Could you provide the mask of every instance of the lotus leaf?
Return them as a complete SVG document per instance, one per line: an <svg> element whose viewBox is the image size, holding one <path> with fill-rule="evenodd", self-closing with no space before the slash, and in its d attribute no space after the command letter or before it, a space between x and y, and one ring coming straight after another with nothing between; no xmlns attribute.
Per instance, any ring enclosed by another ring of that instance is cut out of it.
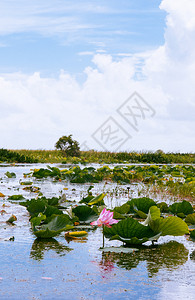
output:
<svg viewBox="0 0 195 300"><path fill-rule="evenodd" d="M118 220L119 219L125 219L125 216L121 214L116 211L112 211L114 212L113 217L113 218Z"/></svg>
<svg viewBox="0 0 195 300"><path fill-rule="evenodd" d="M139 210L147 214L149 210L150 207L156 205L156 203L152 199L145 197L141 197L143 198L134 198L126 203L131 206L130 207L131 212L137 211Z"/></svg>
<svg viewBox="0 0 195 300"><path fill-rule="evenodd" d="M8 199L9 200L22 200L26 199L22 196L24 195L11 195L13 196L9 196Z"/></svg>
<svg viewBox="0 0 195 300"><path fill-rule="evenodd" d="M104 205L104 203L103 199L105 196L104 192L103 194L102 192L101 194L89 201L88 204L88 205L92 206L90 205Z"/></svg>
<svg viewBox="0 0 195 300"><path fill-rule="evenodd" d="M186 223L181 219L178 217L170 216L172 217L162 218L158 218L149 223L150 228L156 233L156 234L161 233L161 236L169 235L176 236L180 236L189 233L188 227Z"/></svg>
<svg viewBox="0 0 195 300"><path fill-rule="evenodd" d="M10 172L8 171L4 174L9 178L15 178L16 176L16 174L14 172Z"/></svg>
<svg viewBox="0 0 195 300"><path fill-rule="evenodd" d="M184 217L189 214L192 214L193 212L193 208L192 206L188 201L184 200L181 202L173 203L169 208L172 213L176 215L181 214L183 214L184 216ZM179 215L181 216L183 215Z"/></svg>
<svg viewBox="0 0 195 300"><path fill-rule="evenodd" d="M160 209L156 206L152 206L151 208L150 206L149 212L147 218L143 224L144 225L149 225L147 224L151 225L150 228L152 225L154 220L158 219L159 217L160 219Z"/></svg>
<svg viewBox="0 0 195 300"><path fill-rule="evenodd" d="M63 231L66 231L74 228L73 224L70 218L66 215L59 215L61 216L56 216L47 224L43 225L39 227L33 227L33 231L35 235L39 238L49 238L54 237Z"/></svg>
<svg viewBox="0 0 195 300"><path fill-rule="evenodd" d="M159 207L161 212L164 213L168 212L169 210L168 206L166 202L161 202L157 204L157 207Z"/></svg>
<svg viewBox="0 0 195 300"><path fill-rule="evenodd" d="M40 223L46 219L46 215L44 215L41 213L40 212L38 216L31 219L31 223L33 226L37 226L41 224Z"/></svg>
<svg viewBox="0 0 195 300"><path fill-rule="evenodd" d="M195 239L195 230L193 230L192 232L191 230L190 237L194 239Z"/></svg>
<svg viewBox="0 0 195 300"><path fill-rule="evenodd" d="M80 222L90 223L91 222L97 219L97 215L98 216L96 212L91 208L85 205L82 205L78 206L72 209L73 213L78 217Z"/></svg>
<svg viewBox="0 0 195 300"><path fill-rule="evenodd" d="M129 205L126 203L122 205L114 208L114 212L116 212L122 214L128 214L130 211L130 205Z"/></svg>
<svg viewBox="0 0 195 300"><path fill-rule="evenodd" d="M187 216L185 220L186 223L189 224L195 225L195 213L187 215Z"/></svg>
<svg viewBox="0 0 195 300"><path fill-rule="evenodd" d="M141 224L136 220L132 218L129 217L124 220L119 221L118 223L113 225L111 228L105 227L104 230L105 236L111 239L112 240L116 239L126 243L127 244L141 244L149 240L152 240L152 238L156 239L157 238L152 230L147 226L145 226Z"/></svg>

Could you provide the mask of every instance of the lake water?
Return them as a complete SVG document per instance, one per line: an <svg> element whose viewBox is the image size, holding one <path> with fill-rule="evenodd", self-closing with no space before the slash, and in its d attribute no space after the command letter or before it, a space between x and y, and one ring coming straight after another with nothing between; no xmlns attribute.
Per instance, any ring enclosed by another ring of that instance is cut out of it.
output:
<svg viewBox="0 0 195 300"><path fill-rule="evenodd" d="M28 213L24 207L6 200L8 195L23 194L27 199L34 198L35 194L23 190L24 186L19 184L20 179L24 182L23 173L27 173L38 165L31 165L9 166L1 165L0 170L1 185L0 190L6 197L0 199L0 210L4 209L6 213L0 215L0 299L11 300L27 299L31 300L70 299L149 299L195 299L195 243L187 237L161 237L156 246L146 246L133 253L127 254L102 253L99 249L102 245L102 235L101 228L89 232L86 240L76 240L68 243L65 239L63 233L54 239L48 240L37 240L31 231ZM33 179L34 185L40 187L44 196L49 197L65 194L67 199L78 201L86 194L89 184L70 184L66 182L54 183L48 179L43 181ZM105 200L109 207L126 202L129 196L126 191L126 186L109 183L94 184L94 194L107 190L108 194ZM131 186L130 195L136 198L141 187L137 184ZM8 225L6 221L12 213L18 217L15 226ZM106 246L122 245L120 242L106 240ZM6 178L5 172L16 172L16 178ZM14 237L14 241L10 241L10 237Z"/></svg>

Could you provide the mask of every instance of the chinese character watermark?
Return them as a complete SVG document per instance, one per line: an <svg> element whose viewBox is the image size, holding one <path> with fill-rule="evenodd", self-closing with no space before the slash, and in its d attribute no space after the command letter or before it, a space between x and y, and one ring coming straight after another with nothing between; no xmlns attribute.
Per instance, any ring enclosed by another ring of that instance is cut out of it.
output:
<svg viewBox="0 0 195 300"><path fill-rule="evenodd" d="M130 125L127 132L127 130L123 128L125 127L120 125L120 122L111 116L90 136L106 151L116 151L130 139L133 135L133 133L138 132L141 120L145 120L148 118L154 117L155 111L151 105L138 93L134 92L130 97L128 97L126 101L120 105L116 111L123 120ZM82 151L88 151L89 148L86 141L81 145Z"/></svg>
<svg viewBox="0 0 195 300"><path fill-rule="evenodd" d="M132 126L134 130L139 131L139 120L141 119L145 120L148 116L152 118L155 114L155 110L136 92L134 92L117 110L121 117L123 118Z"/></svg>
<svg viewBox="0 0 195 300"><path fill-rule="evenodd" d="M116 151L131 137L129 133L112 117L109 117L92 135L93 139L105 150L107 151L110 149L114 149L112 150Z"/></svg>

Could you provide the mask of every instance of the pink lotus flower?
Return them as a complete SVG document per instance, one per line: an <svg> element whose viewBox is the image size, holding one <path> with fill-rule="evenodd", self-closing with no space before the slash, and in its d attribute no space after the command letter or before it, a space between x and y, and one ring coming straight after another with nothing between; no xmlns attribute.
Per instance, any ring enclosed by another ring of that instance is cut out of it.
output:
<svg viewBox="0 0 195 300"><path fill-rule="evenodd" d="M111 211L109 209L108 211L104 208L100 214L99 218L95 221L90 223L91 225L95 225L99 226L99 227L104 225L108 227L112 227L110 225L117 223L118 223L118 220L113 219L113 212L109 212Z"/></svg>

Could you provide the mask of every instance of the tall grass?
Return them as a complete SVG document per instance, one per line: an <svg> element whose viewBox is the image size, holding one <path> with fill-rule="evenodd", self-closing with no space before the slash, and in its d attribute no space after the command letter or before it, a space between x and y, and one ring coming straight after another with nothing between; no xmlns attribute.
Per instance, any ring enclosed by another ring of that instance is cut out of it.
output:
<svg viewBox="0 0 195 300"><path fill-rule="evenodd" d="M64 157L59 150L13 150L17 153L21 155L28 156L32 158L37 160L41 163L59 163L63 162L72 163L80 163L78 162L85 163L125 163L123 162L131 163L145 163L164 164L179 163L190 164L195 163L195 154L189 153L165 153L161 151L151 152L104 152L91 150L89 151L81 151L81 155L79 158L75 157Z"/></svg>

